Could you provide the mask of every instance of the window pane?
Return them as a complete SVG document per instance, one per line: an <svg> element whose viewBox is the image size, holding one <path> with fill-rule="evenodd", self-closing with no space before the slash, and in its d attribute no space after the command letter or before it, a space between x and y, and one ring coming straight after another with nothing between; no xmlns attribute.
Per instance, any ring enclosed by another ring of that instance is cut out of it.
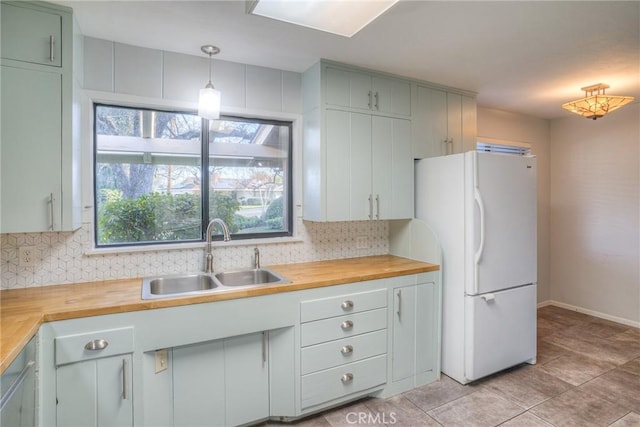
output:
<svg viewBox="0 0 640 427"><path fill-rule="evenodd" d="M254 120L223 118L212 123L209 138L209 177L210 203L209 214L211 218L219 217L226 221L232 233L238 236L291 235L291 223L289 218L290 168L291 129L289 123L266 122Z"/></svg>
<svg viewBox="0 0 640 427"><path fill-rule="evenodd" d="M201 119L192 114L157 111L98 105L95 111L95 168L96 242L98 246L166 241L200 240L202 236L201 168Z"/></svg>

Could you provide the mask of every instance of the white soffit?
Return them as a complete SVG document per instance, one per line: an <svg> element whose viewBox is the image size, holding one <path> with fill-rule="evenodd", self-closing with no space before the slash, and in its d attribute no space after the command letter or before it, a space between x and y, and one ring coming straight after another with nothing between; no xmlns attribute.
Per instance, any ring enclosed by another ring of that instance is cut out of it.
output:
<svg viewBox="0 0 640 427"><path fill-rule="evenodd" d="M249 13L285 22L347 37L353 36L395 4L399 0L249 0L248 9Z"/></svg>

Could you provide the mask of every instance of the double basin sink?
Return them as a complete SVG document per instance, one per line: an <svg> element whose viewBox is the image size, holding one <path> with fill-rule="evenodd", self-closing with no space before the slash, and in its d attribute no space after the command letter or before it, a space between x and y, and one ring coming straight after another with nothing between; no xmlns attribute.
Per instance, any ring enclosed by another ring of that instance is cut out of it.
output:
<svg viewBox="0 0 640 427"><path fill-rule="evenodd" d="M142 284L142 299L153 299L183 296L192 296L209 294L231 289L245 288L286 283L291 283L288 279L271 270L264 268L222 272L209 274L205 273L199 273L148 278L144 278Z"/></svg>

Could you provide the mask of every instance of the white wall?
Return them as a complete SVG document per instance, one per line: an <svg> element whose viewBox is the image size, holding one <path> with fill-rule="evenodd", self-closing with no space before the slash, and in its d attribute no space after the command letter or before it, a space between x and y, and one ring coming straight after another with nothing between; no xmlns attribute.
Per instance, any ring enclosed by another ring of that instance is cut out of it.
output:
<svg viewBox="0 0 640 427"><path fill-rule="evenodd" d="M550 168L550 144L549 121L520 114L485 108L478 108L478 134L479 140L483 137L518 142L525 142L531 144L532 153L536 155L538 171L537 181L538 205L538 302L550 300L549 253L549 234L550 212L549 206L550 192L549 172Z"/></svg>
<svg viewBox="0 0 640 427"><path fill-rule="evenodd" d="M595 121L577 117L569 117L551 121L551 217L550 240L551 268L551 300L636 323L640 322L640 107L637 102Z"/></svg>

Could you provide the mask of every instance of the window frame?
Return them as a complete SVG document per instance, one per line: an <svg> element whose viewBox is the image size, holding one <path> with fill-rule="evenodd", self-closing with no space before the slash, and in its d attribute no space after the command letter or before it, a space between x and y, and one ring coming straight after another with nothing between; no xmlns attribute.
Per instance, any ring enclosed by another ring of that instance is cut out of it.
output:
<svg viewBox="0 0 640 427"><path fill-rule="evenodd" d="M107 244L98 244L98 230L97 181L96 176L98 151L96 114L99 107L110 107L137 110L155 111L176 114L187 114L197 116L197 112L190 108L173 107L169 105L149 105L145 103L127 102L120 100L102 100L92 99L91 106L91 135L92 169L90 174L92 181L92 203L94 208L92 218L92 241L95 252L106 252L158 247L186 248L190 245L201 244L207 240L206 231L208 222L213 218L209 218L210 178L209 170L210 164L209 150L211 133L210 126L211 120L201 118L200 149L200 163L201 183L208 183L202 186L200 195L201 211L201 235L199 239L134 242ZM250 123L254 122L287 127L289 132L288 145L288 153L286 161L287 175L283 190L286 194L286 202L283 206L286 210L285 231L280 231L256 233L238 233L232 234L232 241L237 244L276 243L296 238L294 205L297 195L294 183L297 174L294 161L296 141L297 122L298 118L291 114L281 113L275 113L271 116L265 116L263 112L254 114L244 111L221 112L219 120L241 121ZM221 240L221 236L216 239L214 235L214 240Z"/></svg>

